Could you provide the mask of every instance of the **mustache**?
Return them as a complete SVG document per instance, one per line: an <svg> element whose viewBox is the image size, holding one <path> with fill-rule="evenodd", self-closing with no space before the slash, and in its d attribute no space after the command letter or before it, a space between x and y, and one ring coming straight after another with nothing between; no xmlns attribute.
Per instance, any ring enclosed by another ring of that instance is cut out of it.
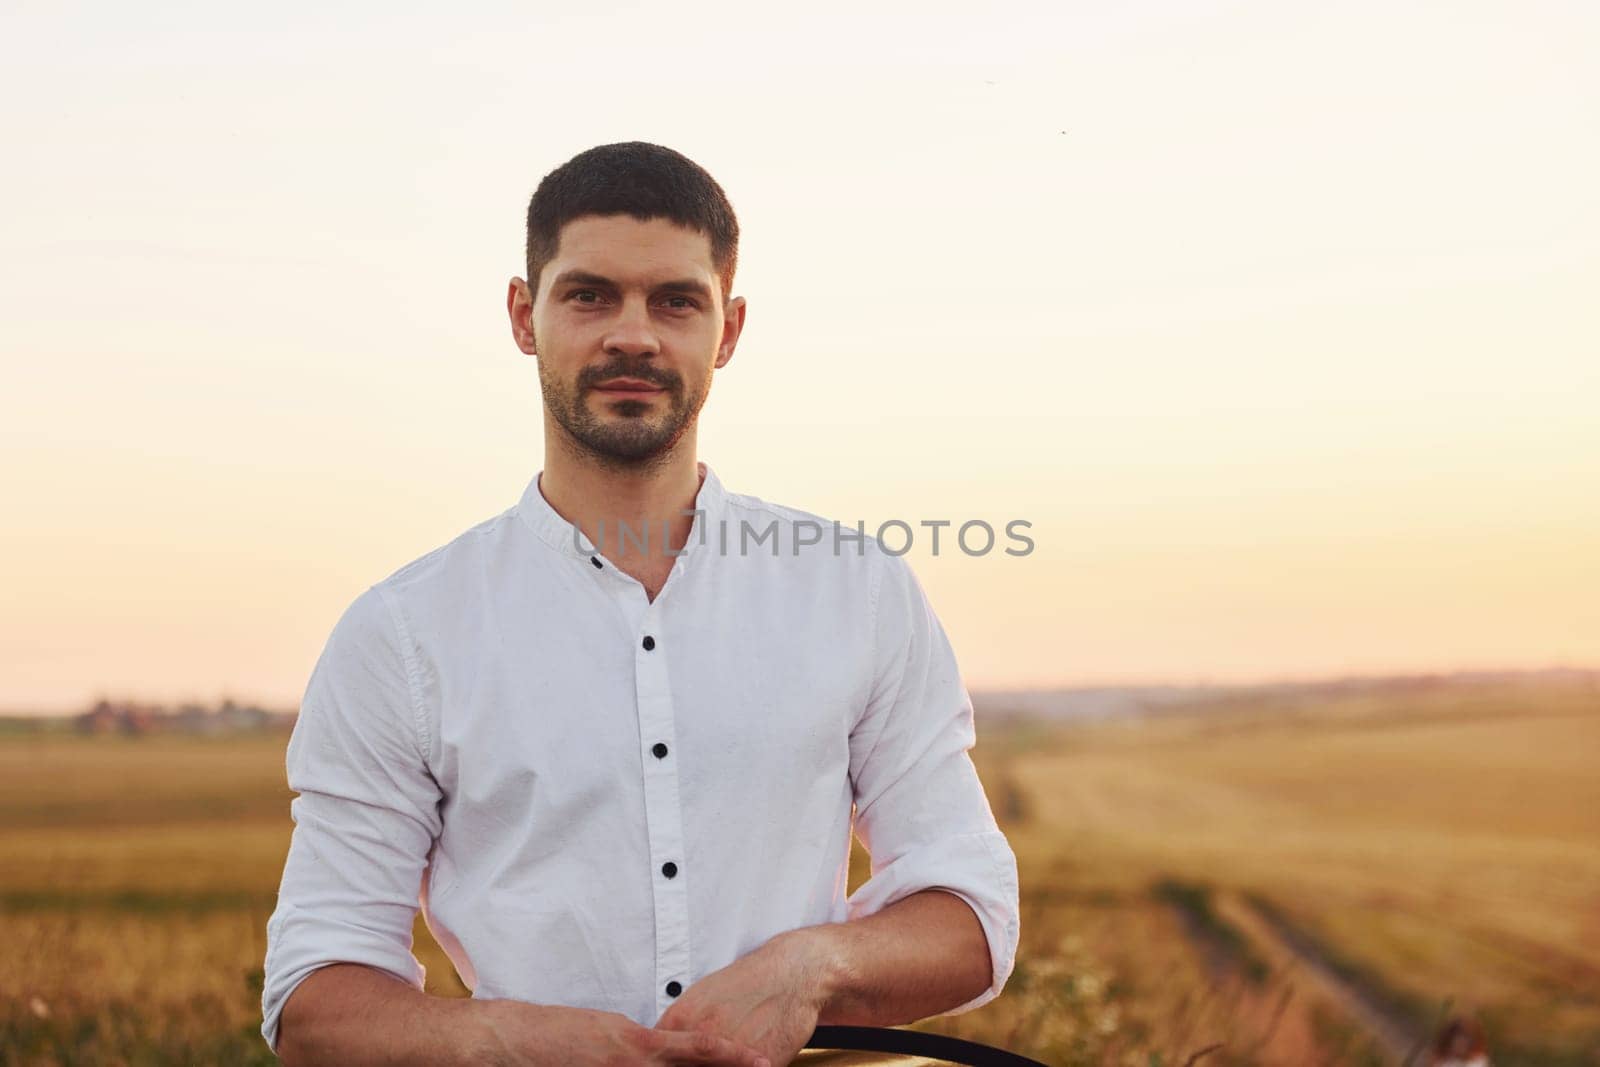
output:
<svg viewBox="0 0 1600 1067"><path fill-rule="evenodd" d="M601 367L589 367L580 372L577 385L582 389L589 389L604 381L617 377L631 378L651 383L673 392L680 391L682 384L681 376L675 372L654 366L647 361L631 364L624 361L616 361Z"/></svg>

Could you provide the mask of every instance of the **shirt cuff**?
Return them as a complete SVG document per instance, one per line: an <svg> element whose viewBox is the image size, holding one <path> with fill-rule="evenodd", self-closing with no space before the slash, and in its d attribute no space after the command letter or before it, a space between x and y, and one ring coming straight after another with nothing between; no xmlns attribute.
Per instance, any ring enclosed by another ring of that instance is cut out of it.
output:
<svg viewBox="0 0 1600 1067"><path fill-rule="evenodd" d="M906 897L928 889L941 889L963 899L978 917L987 941L993 976L990 986L974 999L932 1017L952 1016L974 1010L999 996L1014 967L1020 932L1019 888L1015 856L1003 834L997 830L954 836L914 847L877 871L846 903L850 921L874 914Z"/></svg>
<svg viewBox="0 0 1600 1067"><path fill-rule="evenodd" d="M422 991L427 971L407 947L398 946L389 934L297 909L282 900L268 924L268 945L262 1003L263 1020L261 1034L276 1055L282 1009L297 985L318 968L336 963L362 964L386 973Z"/></svg>

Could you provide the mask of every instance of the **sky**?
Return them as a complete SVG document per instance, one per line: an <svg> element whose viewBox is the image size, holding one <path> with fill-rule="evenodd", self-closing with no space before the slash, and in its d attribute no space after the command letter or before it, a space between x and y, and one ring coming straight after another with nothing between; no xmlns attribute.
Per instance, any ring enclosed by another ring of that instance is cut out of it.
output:
<svg viewBox="0 0 1600 1067"><path fill-rule="evenodd" d="M461 4L427 13L386 4L64 4L11 0L0 14L0 195L7 219L0 255L0 710L72 711L99 697L296 704L335 619L365 587L513 504L543 463L537 367L511 343L503 295L521 268L525 203L542 176L588 146L634 139L673 146L715 175L739 213L746 329L701 418L698 452L730 489L846 521L1028 521L1030 555L908 552L972 688L1251 681L1378 673L1600 665L1600 94L1600 8L1584 3L823 3L769 12L739 4Z"/></svg>

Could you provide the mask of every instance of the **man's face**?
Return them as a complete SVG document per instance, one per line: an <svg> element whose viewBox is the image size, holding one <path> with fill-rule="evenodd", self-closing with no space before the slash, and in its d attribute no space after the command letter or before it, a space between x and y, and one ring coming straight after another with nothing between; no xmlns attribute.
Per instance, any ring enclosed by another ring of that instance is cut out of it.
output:
<svg viewBox="0 0 1600 1067"><path fill-rule="evenodd" d="M723 302L707 236L661 218L643 222L628 216L587 216L568 223L561 232L558 255L542 269L537 294L521 279L513 279L507 299L514 335L522 351L537 356L545 409L579 448L614 465L639 465L671 449L693 423L708 396L713 370L729 361L744 319L744 298Z"/></svg>

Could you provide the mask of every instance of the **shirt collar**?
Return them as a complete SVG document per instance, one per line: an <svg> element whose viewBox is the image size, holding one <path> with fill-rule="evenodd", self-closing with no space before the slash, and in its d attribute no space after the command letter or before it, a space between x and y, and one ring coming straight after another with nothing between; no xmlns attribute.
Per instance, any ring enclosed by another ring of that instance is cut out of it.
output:
<svg viewBox="0 0 1600 1067"><path fill-rule="evenodd" d="M538 486L542 469L528 483L516 508L518 515L546 544L559 553L574 558L585 559L595 554L593 543L552 507ZM696 512L689 535L679 556L691 556L697 547L704 544L708 536L707 532L721 522L726 493L714 470L701 460L697 464L702 480L693 505ZM609 543L615 539L616 531L607 529L604 539ZM659 535L659 530L651 529L651 537Z"/></svg>

